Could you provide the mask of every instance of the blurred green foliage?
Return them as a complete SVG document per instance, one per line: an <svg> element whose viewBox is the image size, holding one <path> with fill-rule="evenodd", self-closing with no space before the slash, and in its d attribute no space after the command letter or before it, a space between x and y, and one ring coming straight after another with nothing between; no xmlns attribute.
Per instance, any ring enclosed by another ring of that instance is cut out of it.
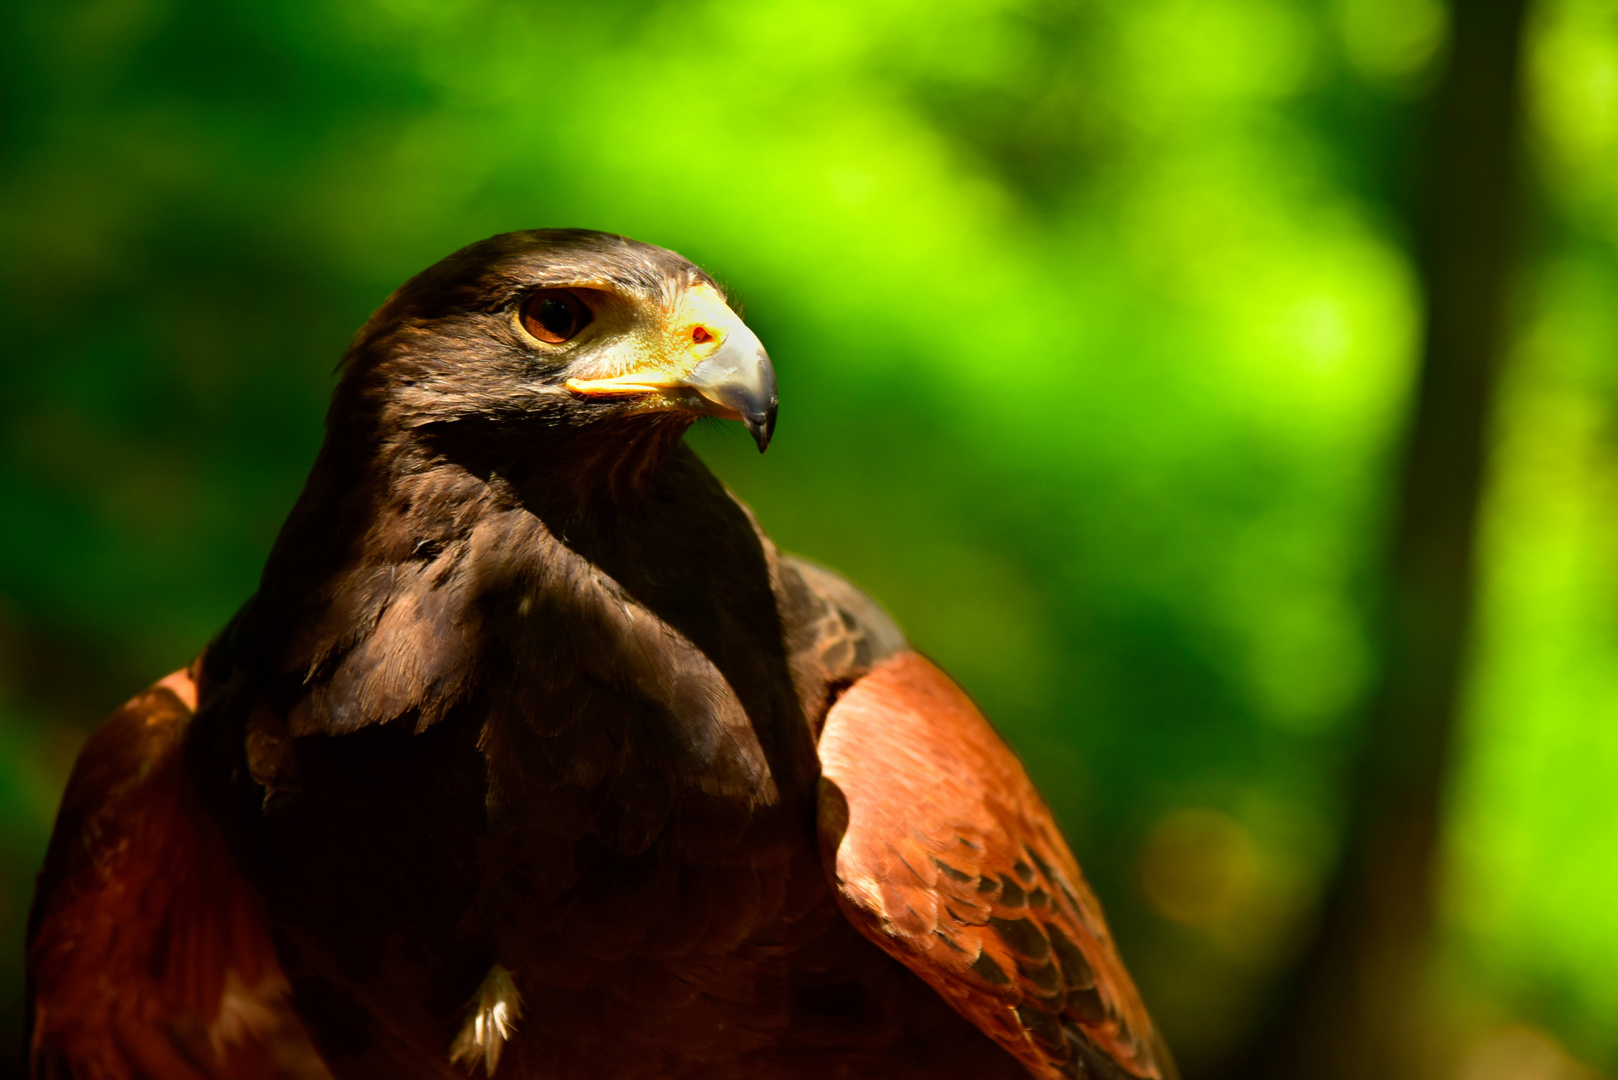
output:
<svg viewBox="0 0 1618 1080"><path fill-rule="evenodd" d="M729 282L778 364L783 404L776 444L760 459L740 431L703 426L692 440L784 545L830 563L870 589L979 698L1024 754L1070 832L1155 1010L1190 1072L1214 1064L1252 1030L1271 980L1301 946L1343 819L1342 765L1375 664L1367 631L1394 461L1421 319L1406 227L1416 105L1444 58L1446 13L1437 0L724 0L495 3L490 0L8 0L0 17L0 386L0 935L6 1008L18 1014L21 923L60 785L87 724L143 683L187 661L243 599L314 454L333 367L351 331L404 278L462 244L508 228L586 224L676 248ZM1528 1015L1594 1058L1618 1063L1618 858L1618 618L1614 343L1618 343L1618 7L1609 0L1543 0L1531 39L1532 143L1543 226L1521 289L1521 330L1499 424L1473 710L1453 800L1448 889L1456 986L1484 1026Z"/></svg>
<svg viewBox="0 0 1618 1080"><path fill-rule="evenodd" d="M1533 167L1542 209L1537 251L1521 272L1519 326L1496 426L1493 489L1483 525L1483 606L1475 651L1471 726L1450 800L1451 858L1446 883L1462 970L1482 978L1500 1000L1557 1029L1611 1069L1618 1065L1618 904L1618 681L1618 296L1618 5L1600 0L1543 0L1527 55Z"/></svg>

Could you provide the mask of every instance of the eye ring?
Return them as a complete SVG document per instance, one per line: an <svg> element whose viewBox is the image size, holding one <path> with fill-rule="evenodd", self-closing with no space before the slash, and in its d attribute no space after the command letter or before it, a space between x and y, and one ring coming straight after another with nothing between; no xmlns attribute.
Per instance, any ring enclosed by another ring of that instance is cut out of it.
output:
<svg viewBox="0 0 1618 1080"><path fill-rule="evenodd" d="M593 321L593 312L572 290L555 288L537 290L524 302L521 312L521 321L525 331L538 340L550 344L559 344L570 340Z"/></svg>

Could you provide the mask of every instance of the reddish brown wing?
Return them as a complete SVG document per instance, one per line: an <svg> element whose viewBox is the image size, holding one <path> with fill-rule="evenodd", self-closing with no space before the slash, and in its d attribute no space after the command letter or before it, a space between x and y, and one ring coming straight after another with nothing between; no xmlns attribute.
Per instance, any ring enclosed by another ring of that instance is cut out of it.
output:
<svg viewBox="0 0 1618 1080"><path fill-rule="evenodd" d="M1099 905L1024 768L964 693L938 667L911 651L885 660L844 694L830 711L818 746L823 770L819 825L823 852L847 916L867 937L916 972L967 1018L1005 1047L1037 1077L1168 1077L1174 1069L1108 936Z"/></svg>
<svg viewBox="0 0 1618 1080"><path fill-rule="evenodd" d="M197 694L189 673L179 671L128 702L91 737L76 763L63 801L36 895L27 953L33 1018L30 1045L31 1074L38 1080L167 1080L330 1079L287 1001L287 986L254 897L235 869L216 825L198 810L180 755Z"/></svg>

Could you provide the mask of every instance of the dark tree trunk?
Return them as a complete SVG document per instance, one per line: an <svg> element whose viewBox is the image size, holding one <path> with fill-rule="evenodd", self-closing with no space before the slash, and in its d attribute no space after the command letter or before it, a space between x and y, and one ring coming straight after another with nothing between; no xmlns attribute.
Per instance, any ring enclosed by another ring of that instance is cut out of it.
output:
<svg viewBox="0 0 1618 1080"><path fill-rule="evenodd" d="M1343 858L1326 902L1312 949L1291 979L1274 1023L1230 1076L1301 1080L1386 1080L1433 1075L1443 1049L1428 995L1441 798L1459 706L1473 609L1476 518L1486 466L1486 441L1499 365L1507 337L1508 297L1523 199L1519 174L1519 57L1526 0L1458 0L1453 9L1453 37L1448 66L1430 104L1418 221L1412 222L1427 303L1426 339L1405 446L1388 558L1382 669L1353 783L1351 817Z"/></svg>

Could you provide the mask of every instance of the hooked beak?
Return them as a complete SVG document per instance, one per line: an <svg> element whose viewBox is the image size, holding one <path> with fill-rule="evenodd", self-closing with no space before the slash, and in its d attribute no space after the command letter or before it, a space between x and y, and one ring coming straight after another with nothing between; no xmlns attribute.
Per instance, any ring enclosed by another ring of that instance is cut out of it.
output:
<svg viewBox="0 0 1618 1080"><path fill-rule="evenodd" d="M709 411L713 414L742 421L755 440L761 453L766 450L773 434L778 402L778 395L773 367L761 342L749 328L739 322L731 330L718 350L691 370L685 383L713 407Z"/></svg>
<svg viewBox="0 0 1618 1080"><path fill-rule="evenodd" d="M642 399L649 410L666 411L680 410L738 420L745 424L762 454L773 436L778 400L774 369L760 340L707 285L693 289L680 316L672 320L677 328L665 334L664 351L670 354L666 363L604 379L569 378L564 385L572 393L586 397L629 397Z"/></svg>

